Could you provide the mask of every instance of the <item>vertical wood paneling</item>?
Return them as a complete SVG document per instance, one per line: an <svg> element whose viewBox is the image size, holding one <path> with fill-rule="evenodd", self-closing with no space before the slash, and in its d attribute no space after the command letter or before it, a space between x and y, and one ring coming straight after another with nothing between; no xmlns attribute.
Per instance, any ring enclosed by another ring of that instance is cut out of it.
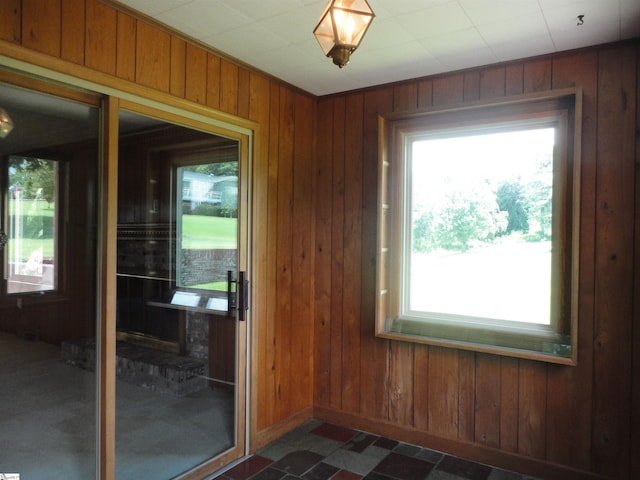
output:
<svg viewBox="0 0 640 480"><path fill-rule="evenodd" d="M545 442L546 434L546 364L521 359L518 375L518 433L518 452L524 455L541 459L545 458L546 448Z"/></svg>
<svg viewBox="0 0 640 480"><path fill-rule="evenodd" d="M533 92L549 90L551 87L551 60L544 60L534 61L525 63L523 77L524 92Z"/></svg>
<svg viewBox="0 0 640 480"><path fill-rule="evenodd" d="M586 470L590 467L591 422L592 398L592 345L594 315L593 311L594 245L595 220L596 140L596 118L597 54L589 52L584 54L561 58L553 61L553 88L565 88L580 85L584 92L583 105L581 160L581 215L580 254L579 267L581 274L579 306L578 357L577 368L548 368L547 456L548 460Z"/></svg>
<svg viewBox="0 0 640 480"><path fill-rule="evenodd" d="M475 442L492 447L497 448L500 446L501 393L501 361L499 357L491 355L478 354L477 358L475 404L475 415L474 438Z"/></svg>
<svg viewBox="0 0 640 480"><path fill-rule="evenodd" d="M221 59L214 55L208 53L207 60L207 105L212 108L216 109L220 109L221 83Z"/></svg>
<svg viewBox="0 0 640 480"><path fill-rule="evenodd" d="M519 386L518 382L519 368L519 360L506 357L501 359L500 372L500 448L505 451L510 452L516 452L518 448L518 424Z"/></svg>
<svg viewBox="0 0 640 480"><path fill-rule="evenodd" d="M61 58L77 64L84 64L85 42L85 34L84 29L79 27L85 24L85 0L62 0L61 7Z"/></svg>
<svg viewBox="0 0 640 480"><path fill-rule="evenodd" d="M256 221L252 226L254 243L258 243L268 237L269 151L270 134L269 125L270 104L269 99L270 88L269 81L257 74L250 74L250 84L249 118L262 126L260 134L255 138L253 161L253 181L252 192L255 208L253 213ZM271 370L267 355L268 342L267 319L267 308L268 288L252 288L252 304L253 317L263 321L256 321L252 330L253 336L251 340L253 361L250 366L252 377L260 379L251 391L251 403L255 409L255 414L250 418L252 432L256 432L266 427L270 420L267 415L269 401L267 375ZM267 285L267 248L258 248L252 253L257 257L251 280L254 286Z"/></svg>
<svg viewBox="0 0 640 480"><path fill-rule="evenodd" d="M413 367L414 375L413 396L414 394L413 404L414 408L413 415L413 427L423 430L428 430L428 416L429 406L428 402L429 394L429 385L428 381L429 375L429 347L426 345L416 345L414 351L414 362Z"/></svg>
<svg viewBox="0 0 640 480"><path fill-rule="evenodd" d="M506 82L507 74L504 67L498 67L496 68L491 68L485 69L480 72L480 84L479 86L481 98L494 98L504 96L507 88Z"/></svg>
<svg viewBox="0 0 640 480"><path fill-rule="evenodd" d="M248 118L249 114L249 106L250 74L249 70L244 68L240 68L238 74L238 102L237 115L243 118ZM313 112L312 116L315 116L315 112Z"/></svg>
<svg viewBox="0 0 640 480"><path fill-rule="evenodd" d="M185 98L194 102L202 104L206 103L207 91L207 53L201 49L188 43L186 49L186 64L187 66L185 80Z"/></svg>
<svg viewBox="0 0 640 480"><path fill-rule="evenodd" d="M294 104L293 93L280 86L279 139L277 191L277 223L276 283L277 287L275 320L276 324L275 337L277 348L275 353L276 363L275 377L278 388L279 401L276 406L279 420L286 418L290 411L291 399L291 384L295 379L296 370L291 370L291 359L292 337L291 327L293 314L291 300L293 294L292 287L292 253L293 239L292 220L293 206L292 202L293 186L293 140Z"/></svg>
<svg viewBox="0 0 640 480"><path fill-rule="evenodd" d="M628 341L632 333L632 320L633 243L635 151L636 59L635 49L619 47L601 53L598 65L598 103L596 196L596 252L594 380L594 428L593 435L594 457L594 471L622 479L627 468L629 458L630 378L630 369L620 367L631 365L631 347Z"/></svg>
<svg viewBox="0 0 640 480"><path fill-rule="evenodd" d="M60 57L61 41L61 4L60 0L23 0L22 17L22 43L25 47L45 53L56 57Z"/></svg>
<svg viewBox="0 0 640 480"><path fill-rule="evenodd" d="M86 48L85 53L85 65L89 67L114 76L116 69L116 43L117 21L117 14L115 10L95 0L86 0L86 12L85 35Z"/></svg>
<svg viewBox="0 0 640 480"><path fill-rule="evenodd" d="M21 40L21 15L22 9L21 4L21 0L5 0L0 3L0 39L12 42L19 43Z"/></svg>
<svg viewBox="0 0 640 480"><path fill-rule="evenodd" d="M291 330L291 365L296 367L291 369L290 390L292 411L299 411L312 403L313 382L312 357L309 353L312 347L313 331L309 326L307 321L296 318L296 312L310 312L312 305L312 290L313 230L309 224L312 217L312 199L308 192L312 192L313 152L313 123L308 121L314 114L312 101L300 95L295 95L295 104L294 121L295 129L293 169L293 189L292 252L293 252L291 306L292 311Z"/></svg>
<svg viewBox="0 0 640 480"><path fill-rule="evenodd" d="M640 451L640 347L640 310L640 174L636 171L635 182L636 187L635 206L634 259L634 296L633 337L632 341L633 349L633 361L631 369L632 389L632 403L631 407L632 417L630 424L631 436L630 448L631 452L630 478L640 478L640 455L636 454ZM636 126L640 126L640 81L637 81L636 102ZM636 136L636 164L640 166L640 137ZM637 70L636 79L640 80L640 48L636 47L637 54L636 61Z"/></svg>
<svg viewBox="0 0 640 480"><path fill-rule="evenodd" d="M170 42L170 79L169 90L172 95L182 98L185 98L186 84L186 44L184 40L172 36Z"/></svg>
<svg viewBox="0 0 640 480"><path fill-rule="evenodd" d="M136 34L137 24L136 20L131 17L118 11L117 20L117 41L116 64L116 75L121 78L131 81L135 81L136 59L136 50L129 47L136 44Z"/></svg>
<svg viewBox="0 0 640 480"><path fill-rule="evenodd" d="M478 100L480 95L480 72L467 72L463 77L463 95L464 101L471 101Z"/></svg>
<svg viewBox="0 0 640 480"><path fill-rule="evenodd" d="M361 378L360 409L361 414L374 419L388 418L388 341L374 337L375 299L375 280L376 238L378 142L378 113L391 111L393 98L391 89L369 91L365 93L363 133L364 137L362 179L363 177L363 213L362 236L361 310L360 341L361 354L360 365Z"/></svg>
<svg viewBox="0 0 640 480"><path fill-rule="evenodd" d="M429 386L428 397L429 410L428 423L431 432L451 438L457 438L458 432L459 398L459 351L437 347L429 347L429 363L428 380Z"/></svg>
<svg viewBox="0 0 640 480"><path fill-rule="evenodd" d="M221 80L220 89L221 93L220 108L222 111L233 114L237 114L238 102L238 67L228 61L222 60L221 63Z"/></svg>
<svg viewBox="0 0 640 480"><path fill-rule="evenodd" d="M267 279L267 295L266 304L267 314L265 318L266 340L264 345L267 369L262 380L265 386L265 412L264 425L267 426L275 422L279 413L278 404L281 399L281 393L277 371L281 368L277 356L277 351L281 344L281 339L277 338L278 328L277 276L278 232L277 226L278 212L278 179L280 135L280 91L279 86L271 82L269 96L269 146L268 171L267 224L267 263L266 267Z"/></svg>
<svg viewBox="0 0 640 480"><path fill-rule="evenodd" d="M143 22L138 22L137 32L136 53L136 82L142 85L150 87L165 92L169 92L171 60L171 42L169 34L155 27Z"/></svg>
<svg viewBox="0 0 640 480"><path fill-rule="evenodd" d="M414 377L414 345L406 342L392 342L389 347L389 375L390 383L389 406L389 420L400 425L404 425L408 426L413 425L414 395L413 389Z"/></svg>
<svg viewBox="0 0 640 480"><path fill-rule="evenodd" d="M476 353L468 351L461 351L459 354L459 380L458 385L459 389L458 396L459 400L458 409L458 421L459 425L458 438L468 441L473 441L475 436L475 401L476 379Z"/></svg>
<svg viewBox="0 0 640 480"><path fill-rule="evenodd" d="M345 127L346 135L345 153L349 161L345 163L345 204L344 227L344 286L345 294L343 298L344 319L343 324L343 352L342 407L345 411L358 412L359 408L360 376L360 309L361 287L360 283L362 239L362 199L363 189L362 180L363 118L364 98L362 94L349 95L346 100L346 116L348 120Z"/></svg>
<svg viewBox="0 0 640 480"><path fill-rule="evenodd" d="M423 80L418 83L418 108L423 109L427 108L433 105L433 81L429 80Z"/></svg>
<svg viewBox="0 0 640 480"><path fill-rule="evenodd" d="M464 84L464 76L460 74L451 76L445 77L439 77L433 80L433 105L436 106L463 102Z"/></svg>
<svg viewBox="0 0 640 480"><path fill-rule="evenodd" d="M333 109L333 100L319 100L317 111L317 149L314 182L315 229L314 294L314 342L315 346L314 373L315 392L314 397L314 404L326 407L330 406L331 383L330 379L331 363L331 261L332 251L331 247L332 209L330 200L332 195L332 174L333 170L331 156L333 148L333 131L332 127Z"/></svg>
<svg viewBox="0 0 640 480"><path fill-rule="evenodd" d="M524 89L524 66L521 64L513 64L505 67L506 72L505 87L505 95L515 95L523 93Z"/></svg>
<svg viewBox="0 0 640 480"><path fill-rule="evenodd" d="M331 408L341 408L342 392L342 358L343 354L342 333L344 286L344 251L343 246L344 242L345 174L345 109L346 101L343 96L334 101L333 118L333 149L331 155L333 163L332 172L332 193L330 201L332 206L331 265L331 367L330 381L331 393L330 402Z"/></svg>

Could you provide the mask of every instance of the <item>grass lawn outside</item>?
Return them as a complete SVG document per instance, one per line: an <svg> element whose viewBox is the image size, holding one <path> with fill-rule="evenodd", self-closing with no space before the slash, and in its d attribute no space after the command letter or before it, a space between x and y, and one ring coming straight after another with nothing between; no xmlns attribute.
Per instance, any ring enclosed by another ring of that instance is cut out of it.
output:
<svg viewBox="0 0 640 480"><path fill-rule="evenodd" d="M229 218L195 215L182 215L182 249L237 249L237 218Z"/></svg>
<svg viewBox="0 0 640 480"><path fill-rule="evenodd" d="M411 310L443 313L545 324L549 324L550 314L551 242L526 242L522 241L490 245L466 252L434 252L427 254L412 254Z"/></svg>

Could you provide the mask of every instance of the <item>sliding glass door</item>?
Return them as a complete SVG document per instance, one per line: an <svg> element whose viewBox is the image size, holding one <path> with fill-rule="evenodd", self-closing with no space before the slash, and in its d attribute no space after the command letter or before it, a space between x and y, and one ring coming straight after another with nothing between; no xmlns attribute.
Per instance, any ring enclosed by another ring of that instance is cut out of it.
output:
<svg viewBox="0 0 640 480"><path fill-rule="evenodd" d="M36 478L83 480L95 477L96 467L96 293L96 197L99 142L99 97L57 87L53 95L50 85L0 71L0 308L0 473L16 473L23 479Z"/></svg>

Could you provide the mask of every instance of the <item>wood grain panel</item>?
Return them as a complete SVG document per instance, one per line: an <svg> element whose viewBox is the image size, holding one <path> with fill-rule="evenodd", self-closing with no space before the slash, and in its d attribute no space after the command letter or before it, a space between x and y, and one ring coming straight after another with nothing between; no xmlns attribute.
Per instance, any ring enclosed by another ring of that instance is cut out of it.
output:
<svg viewBox="0 0 640 480"><path fill-rule="evenodd" d="M485 99L488 98L494 98L504 96L507 88L506 82L507 74L504 67L483 69L480 73L480 97Z"/></svg>
<svg viewBox="0 0 640 480"><path fill-rule="evenodd" d="M524 64L513 64L505 66L505 95L515 95L520 94L524 92Z"/></svg>
<svg viewBox="0 0 640 480"><path fill-rule="evenodd" d="M581 273L579 306L578 355L577 367L568 369L560 367L548 369L547 459L586 470L590 467L592 387L593 350L588 347L592 344L594 315L593 307L594 295L594 260L596 153L596 107L595 103L597 83L597 53L588 52L581 55L563 57L553 61L553 88L565 88L580 85L584 94L583 101L581 179L581 232L579 269Z"/></svg>
<svg viewBox="0 0 640 480"><path fill-rule="evenodd" d="M89 67L108 74L114 75L116 71L116 52L117 14L115 10L95 0L86 0L86 12L85 35L86 48L85 55L85 65ZM132 48L131 45L126 48Z"/></svg>
<svg viewBox="0 0 640 480"><path fill-rule="evenodd" d="M518 443L518 452L524 455L536 458L543 459L546 453L546 405L547 389L546 376L547 364L521 359L518 374Z"/></svg>
<svg viewBox="0 0 640 480"><path fill-rule="evenodd" d="M461 73L457 75L444 77L439 77L433 80L433 106L439 106L449 104L460 103L463 101L464 87L464 77Z"/></svg>
<svg viewBox="0 0 640 480"><path fill-rule="evenodd" d="M147 86L165 92L169 92L171 60L171 42L169 34L155 27L143 22L139 22L137 30L136 55L136 82L142 85Z"/></svg>
<svg viewBox="0 0 640 480"><path fill-rule="evenodd" d="M467 72L463 77L463 95L464 101L471 101L478 100L480 96L480 73L476 71L474 72Z"/></svg>
<svg viewBox="0 0 640 480"><path fill-rule="evenodd" d="M170 71L169 90L172 95L182 98L185 98L186 84L186 42L179 38L172 36L170 42Z"/></svg>
<svg viewBox="0 0 640 480"><path fill-rule="evenodd" d="M22 43L25 47L45 53L56 57L60 57L61 41L61 5L60 0L23 0L22 17Z"/></svg>
<svg viewBox="0 0 640 480"><path fill-rule="evenodd" d="M120 12L117 13L117 31L116 74L119 77L129 81L135 81L136 69L136 49L130 47L136 44L137 21L131 17Z"/></svg>
<svg viewBox="0 0 640 480"><path fill-rule="evenodd" d="M598 63L598 103L596 195L596 261L595 294L594 402L593 459L595 472L619 478L625 475L629 459L630 371L620 366L631 364L631 345L622 339L632 338L633 293L630 287L633 277L633 244L635 148L635 111L636 52L633 47L620 47L601 53Z"/></svg>
<svg viewBox="0 0 640 480"><path fill-rule="evenodd" d="M632 384L632 401L631 410L632 414L631 425L631 437L630 448L631 452L630 478L640 478L640 455L636 454L640 451L640 348L636 347L640 344L640 328L638 324L638 312L640 312L640 175L636 172L635 180L636 188L635 206L634 259L634 323L632 345L634 345L633 352L633 360L631 372ZM637 82L636 101L636 126L640 125L640 82ZM640 138L636 135L636 165L640 164ZM636 61L637 69L636 79L640 79L640 48L636 47L637 55Z"/></svg>
<svg viewBox="0 0 640 480"><path fill-rule="evenodd" d="M277 226L278 216L278 188L280 133L280 89L278 85L272 82L269 89L269 134L268 177L267 215L266 220L268 225L266 239L267 250L266 255L267 292L266 305L267 313L265 318L266 340L264 345L267 370L263 373L265 385L265 418L260 420L267 426L277 421L279 412L277 404L281 401L281 392L278 380L277 371L280 367L277 356L277 352L282 342L277 338L278 320L278 303L277 299L278 291L277 278L278 230Z"/></svg>
<svg viewBox="0 0 640 480"><path fill-rule="evenodd" d="M409 426L413 425L413 411L414 407L413 403L414 395L413 387L414 383L414 345L406 342L391 342L389 352L389 376L390 382L389 407L389 420L394 423Z"/></svg>
<svg viewBox="0 0 640 480"><path fill-rule="evenodd" d="M483 354L477 354L476 380L475 384L476 390L475 396L474 441L481 444L496 448L500 447L501 392L501 377L502 371L500 358L496 356Z"/></svg>
<svg viewBox="0 0 640 480"><path fill-rule="evenodd" d="M332 171L332 194L330 199L332 207L331 264L331 366L330 385L331 389L330 404L332 408L341 408L342 370L343 360L342 327L344 312L343 304L344 292L344 241L345 177L345 109L346 101L343 96L334 100L333 117L333 137L331 157L333 162Z"/></svg>
<svg viewBox="0 0 640 480"><path fill-rule="evenodd" d="M185 98L191 101L202 104L206 103L207 91L207 53L201 49L188 43L186 49L186 63L185 88Z"/></svg>
<svg viewBox="0 0 640 480"><path fill-rule="evenodd" d="M293 210L292 200L293 190L293 170L294 94L290 91L280 86L279 137L277 193L277 226L276 283L277 287L275 319L276 323L275 336L277 348L275 353L276 359L276 370L275 374L279 392L279 402L276 406L278 414L277 419L282 420L290 414L291 396L291 384L296 381L295 377L298 372L297 367L292 368L291 359L293 314L291 300L293 292L292 264L293 232L292 216Z"/></svg>
<svg viewBox="0 0 640 480"><path fill-rule="evenodd" d="M362 198L363 190L362 179L363 157L363 118L364 98L362 93L346 97L345 155L350 160L345 163L345 189L344 200L345 204L344 223L344 275L345 281L343 302L344 316L342 330L343 346L342 389L341 398L342 408L347 411L358 412L360 407L359 395L360 389L360 309L361 287L360 283L362 240Z"/></svg>
<svg viewBox="0 0 640 480"><path fill-rule="evenodd" d="M525 63L523 76L524 82L524 92L536 92L549 90L551 87L551 61L547 59L542 59Z"/></svg>
<svg viewBox="0 0 640 480"><path fill-rule="evenodd" d="M393 110L394 112L415 110L417 108L418 98L417 91L418 85L414 82L410 83L406 83L393 87Z"/></svg>
<svg viewBox="0 0 640 480"><path fill-rule="evenodd" d="M314 153L313 144L313 123L307 120L314 116L313 101L301 95L294 95L294 122L295 128L293 164L293 187L292 250L293 254L291 304L292 313L291 326L291 384L290 391L292 411L298 411L313 403L313 356L309 354L313 344L313 331L311 317L307 315L296 315L296 312L312 312L312 302L313 230L309 224L312 218L312 199L309 194L312 190L313 158Z"/></svg>
<svg viewBox="0 0 640 480"><path fill-rule="evenodd" d="M21 13L22 11L21 0L7 0L0 2L0 39L16 43L21 42Z"/></svg>
<svg viewBox="0 0 640 480"><path fill-rule="evenodd" d="M331 243L332 213L331 199L332 195L332 175L333 169L331 155L333 148L333 131L332 127L333 109L333 100L319 100L317 111L317 151L314 178L315 243L314 276L314 315L315 319L314 334L315 353L314 366L314 381L315 385L314 404L330 407L331 385L330 375L331 369L331 308L331 265L332 247Z"/></svg>
<svg viewBox="0 0 640 480"><path fill-rule="evenodd" d="M391 111L393 99L392 89L367 91L364 98L363 143L363 167L362 171L363 185L362 262L361 284L362 292L361 299L360 346L361 350L360 369L361 375L360 410L363 415L375 419L388 418L388 380L389 376L387 355L389 341L374 337L375 301L375 266L377 243L376 225L377 205L378 126L378 114Z"/></svg>
<svg viewBox="0 0 640 480"><path fill-rule="evenodd" d="M424 109L433 105L433 80L423 80L418 83L418 109Z"/></svg>
<svg viewBox="0 0 640 480"><path fill-rule="evenodd" d="M221 96L221 59L214 55L208 53L207 62L207 105L212 108L216 109L220 108Z"/></svg>
<svg viewBox="0 0 640 480"><path fill-rule="evenodd" d="M459 381L458 385L459 389L458 398L458 438L468 441L473 441L475 436L475 403L476 399L475 395L476 387L476 353L468 351L458 351L459 359Z"/></svg>
<svg viewBox="0 0 640 480"><path fill-rule="evenodd" d="M245 68L239 68L238 75L238 98L237 115L243 118L247 118L249 115L249 107L250 75L250 71ZM313 111L312 117L315 118L315 111Z"/></svg>
<svg viewBox="0 0 640 480"><path fill-rule="evenodd" d="M249 84L249 118L263 127L255 137L252 171L253 182L252 191L255 206L253 214L256 221L253 225L252 241L257 244L267 239L268 229L269 150L270 136L269 132L270 82L262 76L252 73ZM255 414L250 418L252 438L251 443L255 441L256 433L267 426L268 383L267 376L271 369L267 361L267 350L269 343L267 339L267 288L252 288L252 306L253 318L263 320L253 322L251 331L252 361L250 365L251 377L256 379L251 390L251 406ZM254 258L252 276L251 280L254 286L267 285L267 248L258 248L253 252Z"/></svg>
<svg viewBox="0 0 640 480"><path fill-rule="evenodd" d="M413 403L414 407L413 414L413 426L418 429L427 431L429 429L428 420L428 416L429 406L428 402L429 394L429 384L428 380L429 376L429 346L426 345L416 344L414 348L414 366L413 364L414 377L413 392L414 396Z"/></svg>
<svg viewBox="0 0 640 480"><path fill-rule="evenodd" d="M221 94L220 109L225 112L233 114L237 114L238 104L238 66L222 59L220 71L221 81L220 88Z"/></svg>
<svg viewBox="0 0 640 480"><path fill-rule="evenodd" d="M452 438L458 438L459 394L459 352L455 350L431 346L429 350L429 367L428 378L429 386L428 397L429 411L428 424L432 433Z"/></svg>
<svg viewBox="0 0 640 480"><path fill-rule="evenodd" d="M84 29L79 27L85 24L85 0L62 0L61 7L61 58L77 64L83 64L85 51L85 34Z"/></svg>

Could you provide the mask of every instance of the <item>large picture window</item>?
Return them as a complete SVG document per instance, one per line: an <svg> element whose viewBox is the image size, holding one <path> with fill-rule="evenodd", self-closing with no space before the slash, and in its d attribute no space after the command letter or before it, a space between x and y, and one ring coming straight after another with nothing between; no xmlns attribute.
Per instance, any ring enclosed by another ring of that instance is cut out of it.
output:
<svg viewBox="0 0 640 480"><path fill-rule="evenodd" d="M385 117L381 126L377 334L381 336L517 356L539 358L561 363L574 363L575 353L579 186L578 117L579 92L566 92L550 97L528 97L500 104L480 105L403 117Z"/></svg>

